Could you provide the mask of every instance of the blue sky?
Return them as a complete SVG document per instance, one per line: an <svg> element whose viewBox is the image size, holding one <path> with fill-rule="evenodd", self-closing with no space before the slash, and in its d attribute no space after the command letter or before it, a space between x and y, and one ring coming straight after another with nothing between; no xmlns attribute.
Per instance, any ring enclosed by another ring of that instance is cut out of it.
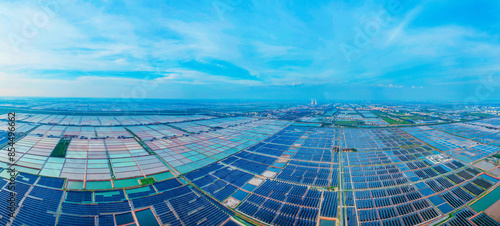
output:
<svg viewBox="0 0 500 226"><path fill-rule="evenodd" d="M171 1L93 1L49 0L45 5L35 1L1 1L0 6L0 31L4 34L0 38L0 96L94 97L204 99L231 98L254 99L310 99L377 100L450 100L454 101L475 100L482 101L499 100L500 88L500 2L493 0L461 1L403 1L393 0L379 1L363 0L341 1L251 1L235 0Z"/></svg>

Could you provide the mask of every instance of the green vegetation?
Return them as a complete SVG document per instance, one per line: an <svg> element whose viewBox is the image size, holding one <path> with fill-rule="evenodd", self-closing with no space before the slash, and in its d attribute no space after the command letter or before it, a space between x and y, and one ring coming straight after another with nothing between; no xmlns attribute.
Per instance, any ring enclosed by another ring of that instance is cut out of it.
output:
<svg viewBox="0 0 500 226"><path fill-rule="evenodd" d="M385 121L390 124L411 124L410 122L402 120L403 121L398 121L388 117L382 116L384 117L379 117L381 118Z"/></svg>
<svg viewBox="0 0 500 226"><path fill-rule="evenodd" d="M413 116L403 116L399 117L399 118L407 120L427 120L428 118L428 117L416 115L411 115Z"/></svg>
<svg viewBox="0 0 500 226"><path fill-rule="evenodd" d="M57 145L55 147L50 156L51 157L65 157L67 149L70 143L71 139L72 138L61 138Z"/></svg>
<svg viewBox="0 0 500 226"><path fill-rule="evenodd" d="M405 125L406 124L411 124L413 123L403 120L399 121L392 118L387 114L379 111L372 111L373 115L374 114L383 120L392 125L395 124ZM400 111L398 114L402 114Z"/></svg>
<svg viewBox="0 0 500 226"><path fill-rule="evenodd" d="M398 124L398 121L395 120L391 118L387 117L379 117L388 123L391 124Z"/></svg>
<svg viewBox="0 0 500 226"><path fill-rule="evenodd" d="M155 179L152 177L148 177L146 178L140 179L140 183L142 186L147 185L149 185L155 183Z"/></svg>
<svg viewBox="0 0 500 226"><path fill-rule="evenodd" d="M494 155L492 156L499 159L500 159L500 154L496 154Z"/></svg>
<svg viewBox="0 0 500 226"><path fill-rule="evenodd" d="M402 115L406 114L408 112L399 111L401 112L392 112L393 114Z"/></svg>
<svg viewBox="0 0 500 226"><path fill-rule="evenodd" d="M342 151L345 152L356 152L359 151L355 148L343 148Z"/></svg>

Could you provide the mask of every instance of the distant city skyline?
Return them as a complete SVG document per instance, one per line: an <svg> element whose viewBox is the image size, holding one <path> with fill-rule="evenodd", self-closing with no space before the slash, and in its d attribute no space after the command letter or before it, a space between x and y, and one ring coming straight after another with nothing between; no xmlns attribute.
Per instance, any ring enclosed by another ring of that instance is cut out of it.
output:
<svg viewBox="0 0 500 226"><path fill-rule="evenodd" d="M500 100L500 36L500 2L491 0L469 1L407 1L389 0L380 2L368 0L346 1L270 1L176 1L148 3L135 1L101 1L85 2L66 0L52 0L45 3L34 1L1 1L0 25L4 35L0 38L0 96L83 97L118 98L213 99L363 100L374 101L449 101L477 103Z"/></svg>

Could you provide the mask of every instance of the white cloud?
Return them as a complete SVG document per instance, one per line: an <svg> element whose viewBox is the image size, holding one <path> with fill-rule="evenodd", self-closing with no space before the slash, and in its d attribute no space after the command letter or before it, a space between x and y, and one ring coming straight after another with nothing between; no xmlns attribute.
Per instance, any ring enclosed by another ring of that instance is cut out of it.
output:
<svg viewBox="0 0 500 226"><path fill-rule="evenodd" d="M384 7L380 2L368 1L361 7L347 7L340 2L315 3L305 8L282 1L269 3L255 2L248 9L243 3L225 14L225 20L220 21L217 15L205 12L203 2L199 7L177 8L171 7L159 8L143 6L139 3L124 2L127 8L123 9L103 3L72 1L71 4L63 4L45 27L22 48L17 53L11 46L7 36L0 36L0 70L4 76L19 77L18 83L30 88L18 85L19 95L29 92L41 95L45 92L72 93L86 92L78 90L78 82L89 85L97 84L96 93L108 93L100 83L113 87L110 82L117 82L116 89L125 89L143 81L112 77L107 80L101 80L96 76L89 76L76 79L44 78L43 70L72 71L142 71L169 72L164 79L170 84L200 85L229 84L252 86L295 84L315 85L320 84L380 84L386 88L418 87L447 82L465 83L481 74L499 72L500 46L495 35L487 34L476 28L459 23L434 26L413 27L409 25L416 21L430 5L419 4L405 14L393 18L393 22L373 40L352 63L347 64L338 48L339 43L352 41L355 35L354 28L358 27L362 18ZM19 2L0 2L0 32L20 34L24 18L32 19L40 9L36 2L23 1ZM208 61L209 58L237 65L257 76L258 80L238 80L215 73L209 74L180 67L181 63L187 60ZM0 83L3 93L12 93L17 90ZM426 67L430 69L413 72L412 68ZM36 70L43 74L33 74Z"/></svg>
<svg viewBox="0 0 500 226"><path fill-rule="evenodd" d="M259 41L257 41L253 43L257 48L257 52L261 53L261 57L277 57L282 56L287 54L292 50L296 48L292 46L285 46L273 45Z"/></svg>

